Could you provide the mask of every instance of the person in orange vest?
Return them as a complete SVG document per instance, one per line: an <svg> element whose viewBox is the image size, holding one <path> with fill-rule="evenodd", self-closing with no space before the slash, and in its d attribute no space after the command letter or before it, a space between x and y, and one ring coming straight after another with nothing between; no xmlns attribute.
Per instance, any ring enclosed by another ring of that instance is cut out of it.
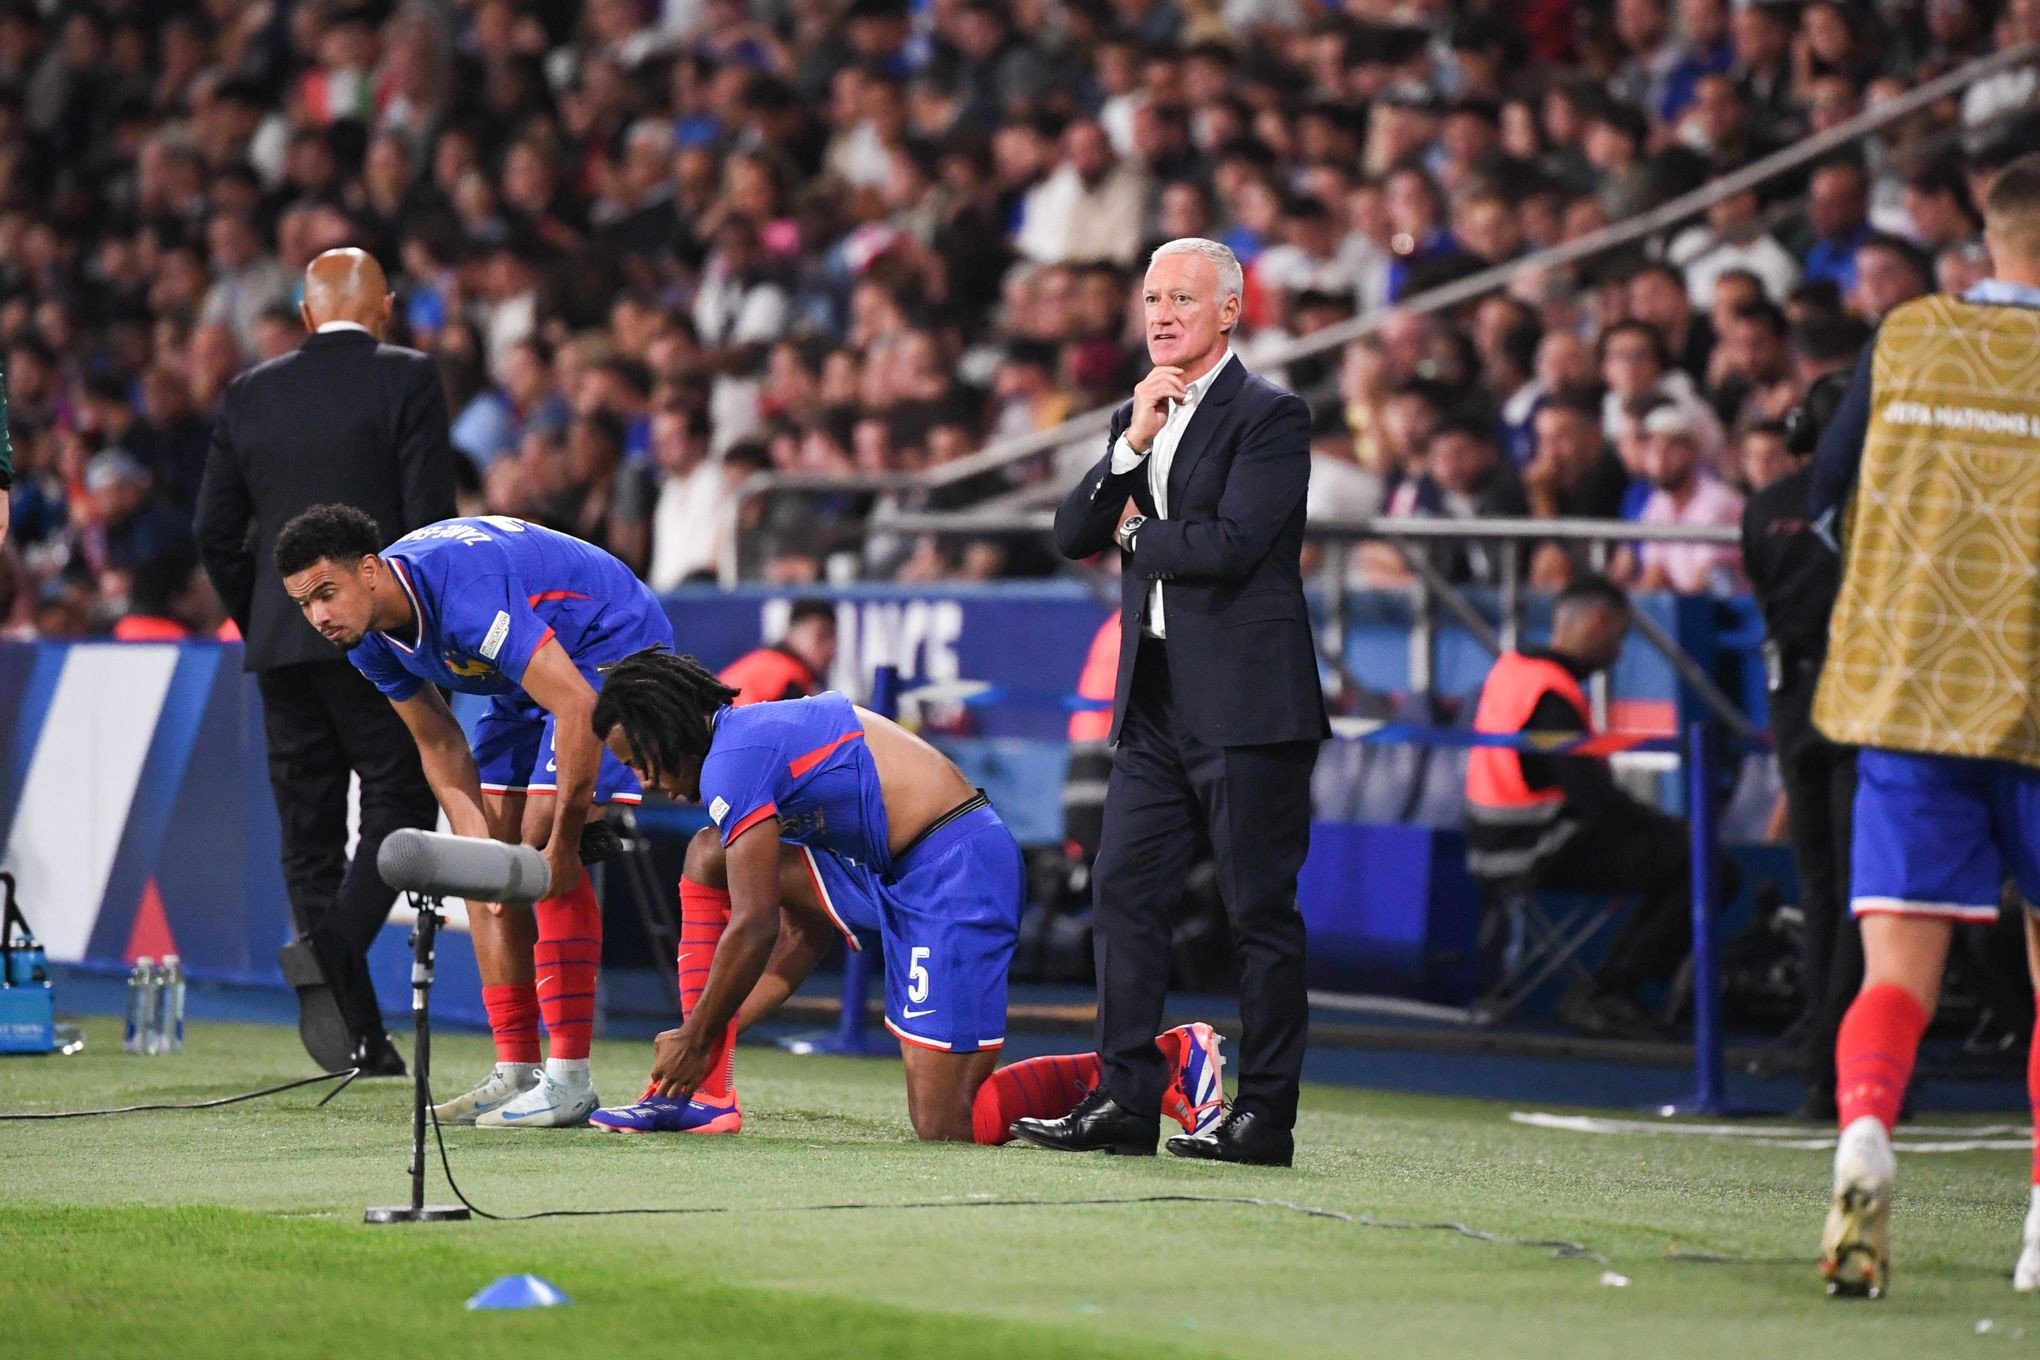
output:
<svg viewBox="0 0 2040 1360"><path fill-rule="evenodd" d="M736 706L806 697L825 691L838 646L835 606L830 600L804 599L793 603L786 628L778 641L743 655L719 673L718 680L737 690Z"/></svg>
<svg viewBox="0 0 2040 1360"><path fill-rule="evenodd" d="M1067 733L1071 748L1063 793L1065 849L1069 859L1087 864L1096 853L1102 832L1103 806L1113 758L1109 743L1112 721L1112 710L1121 650L1121 612L1115 609L1095 633L1074 690L1078 697L1101 702L1101 707L1077 710L1068 718Z"/></svg>
<svg viewBox="0 0 2040 1360"><path fill-rule="evenodd" d="M1098 702L1102 707L1076 711L1068 721L1067 736L1071 743L1106 743L1110 737L1112 717L1111 704L1114 698L1121 647L1121 620L1119 610L1114 610L1094 636L1076 686L1077 697Z"/></svg>
<svg viewBox="0 0 2040 1360"><path fill-rule="evenodd" d="M177 545L137 565L132 572L127 612L113 625L111 640L125 642L172 642L201 637L221 638L219 630L226 613L202 568L195 549Z"/></svg>
<svg viewBox="0 0 2040 1360"><path fill-rule="evenodd" d="M1467 774L1468 868L1483 883L1586 893L1636 895L1640 899L1598 972L1562 998L1557 1013L1566 1024L1591 1034L1649 1034L1661 1029L1640 998L1644 984L1671 978L1689 946L1689 837L1684 823L1630 797L1616 786L1605 758L1550 756L1497 747L1474 748ZM1478 733L1592 734L1595 729L1583 683L1618 660L1631 623L1631 605L1621 590L1603 577L1583 577L1557 596L1549 646L1502 653L1483 686L1473 726Z"/></svg>

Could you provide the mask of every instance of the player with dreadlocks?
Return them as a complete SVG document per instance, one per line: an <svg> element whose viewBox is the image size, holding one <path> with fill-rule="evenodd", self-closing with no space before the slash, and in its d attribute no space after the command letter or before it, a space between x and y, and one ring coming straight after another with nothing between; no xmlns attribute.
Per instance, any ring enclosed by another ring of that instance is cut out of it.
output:
<svg viewBox="0 0 2040 1360"><path fill-rule="evenodd" d="M993 1070L1004 1036L1007 975L1024 898L1025 874L1019 847L982 792L972 788L955 765L916 735L836 693L735 708L736 692L691 658L652 647L609 667L592 715L595 734L649 788L706 805L713 823L690 842L681 881L682 929L678 962L683 1024L658 1036L650 1085L639 1103L595 1112L593 1125L619 1132L735 1133L743 1123L733 1075L735 1035L782 1004L802 983L838 932L856 950L855 927L880 933L886 965L885 1024L901 1042L910 1119L920 1138L1003 1143L1015 1119L1065 1115L1099 1078L1096 1055L1041 1057ZM1188 1132L1202 1132L1222 1113L1221 1065L1216 1036L1202 1023L1176 1028L1157 1039L1176 1072L1166 1107ZM1153 1144L1116 1150L1152 1156Z"/></svg>

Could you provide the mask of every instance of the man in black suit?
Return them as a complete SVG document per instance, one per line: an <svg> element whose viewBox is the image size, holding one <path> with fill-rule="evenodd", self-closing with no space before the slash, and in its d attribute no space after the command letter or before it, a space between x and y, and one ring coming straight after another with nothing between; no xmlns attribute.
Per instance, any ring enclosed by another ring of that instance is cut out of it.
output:
<svg viewBox="0 0 2040 1360"><path fill-rule="evenodd" d="M1312 424L1305 401L1246 371L1228 345L1241 305L1241 268L1228 247L1192 237L1159 247L1146 274L1144 309L1152 370L1113 419L1106 454L1061 504L1054 527L1061 552L1082 559L1116 544L1122 555L1122 642L1111 735L1117 746L1094 877L1101 1083L1067 1118L1017 1122L1015 1136L1054 1149L1153 1155L1168 1072L1151 1039L1160 1026L1168 978L1170 922L1201 832L1213 854L1239 960L1243 1028L1236 1101L1212 1132L1170 1138L1171 1153L1203 1159L1289 1165L1307 1023L1304 927L1294 893L1308 843L1311 771L1328 726L1300 573Z"/></svg>
<svg viewBox="0 0 2040 1360"><path fill-rule="evenodd" d="M256 673L264 704L271 781L281 823L283 869L299 939L281 953L282 971L301 996L300 1030L308 1051L328 1069L358 1064L371 1074L402 1075L404 1063L384 1033L365 955L395 900L374 867L381 840L396 828L434 826L438 814L411 738L389 703L299 615L268 562L282 525L314 504L345 503L373 516L387 541L456 513L448 414L436 364L423 353L379 343L393 304L379 263L358 248L323 253L307 267L300 313L310 335L301 347L240 375L226 388L202 483L197 528L203 559L218 593L245 636L245 668ZM351 865L346 855L350 770L361 779L359 839Z"/></svg>

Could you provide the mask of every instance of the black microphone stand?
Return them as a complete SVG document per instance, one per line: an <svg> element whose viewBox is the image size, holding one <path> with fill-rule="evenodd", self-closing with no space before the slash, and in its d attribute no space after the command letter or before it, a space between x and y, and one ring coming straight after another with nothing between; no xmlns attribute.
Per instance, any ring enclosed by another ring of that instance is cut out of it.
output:
<svg viewBox="0 0 2040 1360"><path fill-rule="evenodd" d="M442 913L440 896L415 891L410 894L416 917L411 939L414 949L412 972L413 1017L415 1033L411 1189L410 1204L399 1206L371 1206L364 1211L366 1224L421 1222L466 1221L472 1216L465 1206L427 1205L424 1201L426 1154L426 1130L430 1097L429 1074L429 993L433 978L436 936Z"/></svg>

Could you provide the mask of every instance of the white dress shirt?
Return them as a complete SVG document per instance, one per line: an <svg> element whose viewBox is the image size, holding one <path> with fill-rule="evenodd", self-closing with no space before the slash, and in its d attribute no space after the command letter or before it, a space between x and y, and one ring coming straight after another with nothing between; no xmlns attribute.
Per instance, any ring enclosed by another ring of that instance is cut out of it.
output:
<svg viewBox="0 0 2040 1360"><path fill-rule="evenodd" d="M1168 484L1176 452L1203 396L1207 394L1215 379L1235 357L1229 344L1221 360L1197 380L1188 384L1185 399L1172 402L1170 412L1146 454L1135 451L1123 433L1115 443L1111 463L1111 474L1123 475L1134 470L1146 458L1148 482L1158 518L1169 519ZM1166 638L1163 585L1158 581L1153 585L1142 631L1147 637Z"/></svg>
<svg viewBox="0 0 2040 1360"><path fill-rule="evenodd" d="M356 322L343 320L332 320L320 324L317 328L316 333L321 334L350 330L357 331L367 334L374 334L366 326Z"/></svg>

